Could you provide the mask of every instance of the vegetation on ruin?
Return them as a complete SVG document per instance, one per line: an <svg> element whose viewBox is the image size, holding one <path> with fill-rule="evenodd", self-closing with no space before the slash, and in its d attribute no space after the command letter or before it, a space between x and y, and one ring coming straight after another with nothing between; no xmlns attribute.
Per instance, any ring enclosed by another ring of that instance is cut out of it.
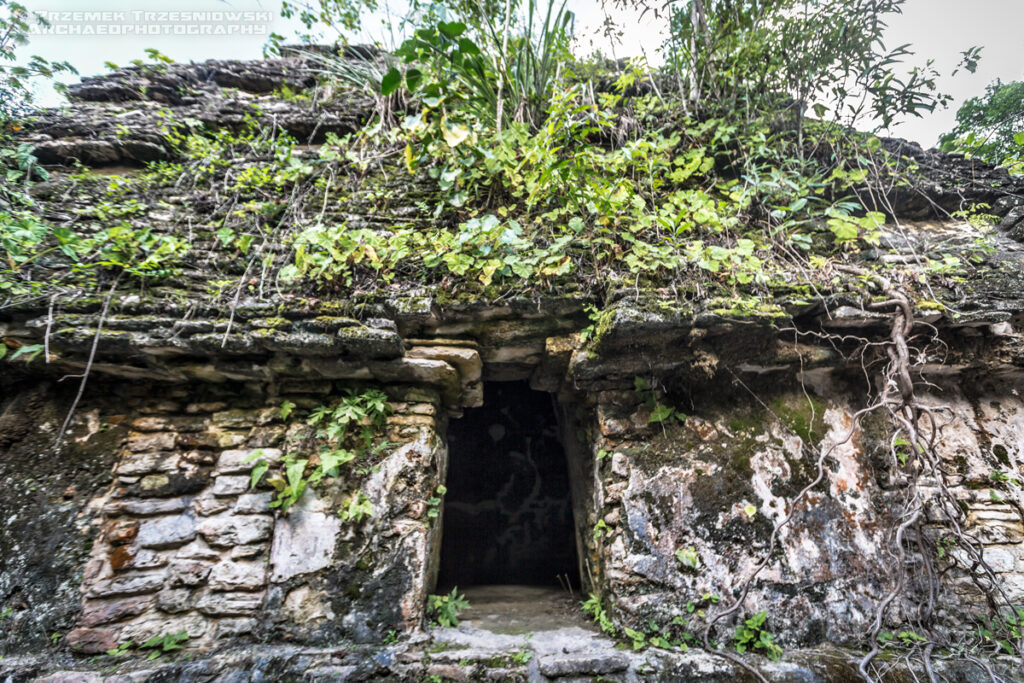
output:
<svg viewBox="0 0 1024 683"><path fill-rule="evenodd" d="M307 99L281 91L295 105L343 107L346 97L364 96L375 105L361 129L311 148L264 119L256 105L238 128L213 130L165 111L161 133L172 159L148 163L136 176L104 176L82 168L55 181L24 144L2 151L6 179L0 187L0 308L88 294L115 290L171 284L202 255L216 275L204 282L206 298L232 315L241 297L268 300L300 294L327 296L428 287L450 297L495 298L579 291L592 303L588 343L599 345L605 323L600 312L616 289L659 289L666 299L720 301L726 314L777 313L777 296L805 300L844 290L888 317L888 340L857 340L859 357L879 382L856 419L879 412L891 426L886 475L902 497L891 538L893 592L881 599L859 668L871 680L878 654L899 647L929 663L932 657L1022 652L1018 607L1006 599L945 480L935 447L948 408L922 405L915 396L915 373L936 344L932 328L916 323L924 306L955 314L942 289L985 265L985 239L967 249L938 244L887 266L860 257L889 247L883 226L896 221L891 191L915 188L917 168L877 136L892 121L943 105L931 63L909 68L909 46L884 46L885 17L899 10L903 0L689 0L673 4L665 67L578 58L569 49L573 17L562 4L525 1L414 6L409 37L392 53L358 59L317 52L304 58L322 87ZM815 413L790 427L814 463L814 476L790 501L788 515L774 525L764 559L721 599L704 596L678 624L629 624L596 594L584 606L604 630L641 647L704 647L743 664L722 642L777 658L781 653L768 628L770 613L747 614L743 603L760 571L773 560L778 534L810 492L823 483L831 452L846 441L820 446ZM309 429L272 476L270 463L256 459L251 484L273 486L280 511L366 453L386 414L384 399L367 391L302 415ZM1010 83L965 106L949 144L991 161L1020 157L1018 84ZM963 571L987 599L988 613L954 633L935 614L943 574ZM352 27L368 3L331 0L307 6L286 2L284 13L303 13L308 27L325 20ZM8 61L24 30L21 6L0 0L14 18L1 19L0 61ZM686 418L638 383L656 423ZM0 119L10 137L20 81L8 78ZM459 597L431 596L438 619L457 624ZM339 513L357 523L373 509L357 489ZM992 220L983 206L965 207L961 218L983 227ZM943 521L941 533L923 523L925 504L934 504ZM680 548L680 571L700 572L699 558ZM171 232L150 228L156 214L178 214ZM64 214L52 205L72 196L89 200ZM973 70L979 52L965 51L962 67ZM893 634L887 624L895 614L908 623ZM937 492L926 502L920 484L927 478ZM185 239L183 213L198 217ZM1016 496L1009 474L999 489ZM43 75L60 66L34 63ZM814 331L824 341L849 342Z"/></svg>
<svg viewBox="0 0 1024 683"><path fill-rule="evenodd" d="M952 131L941 137L943 151L962 153L991 163L1004 165L1013 173L1024 173L1024 81L1003 83L998 80L988 86L983 96L971 98L961 105L956 114L957 124Z"/></svg>
<svg viewBox="0 0 1024 683"><path fill-rule="evenodd" d="M377 389L351 390L335 404L318 406L308 411L295 412L296 405L288 400L281 403L280 416L286 421L291 417L304 418L304 426L290 436L280 465L276 466L266 459L261 449L255 450L245 461L254 463L250 475L250 488L254 489L261 485L269 486L276 492L270 507L285 513L301 499L307 488L316 488L327 480L336 480L344 474L348 480L356 480L367 473L375 458L392 444L379 438L386 419L393 411L385 393ZM338 512L343 521L357 523L374 513L368 496L357 488L342 503Z"/></svg>

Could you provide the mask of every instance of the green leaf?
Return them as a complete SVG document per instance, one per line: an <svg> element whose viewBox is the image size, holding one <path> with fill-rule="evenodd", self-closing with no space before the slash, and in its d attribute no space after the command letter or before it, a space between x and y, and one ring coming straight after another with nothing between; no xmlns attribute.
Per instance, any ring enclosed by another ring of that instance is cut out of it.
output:
<svg viewBox="0 0 1024 683"><path fill-rule="evenodd" d="M442 124L442 130L443 136L446 142L450 147L455 148L467 139L470 134L470 130L465 124L457 123L452 124L445 121Z"/></svg>
<svg viewBox="0 0 1024 683"><path fill-rule="evenodd" d="M402 80L402 76L398 69L393 67L383 76L381 83L381 92L383 96L388 96L395 92L401 84Z"/></svg>
<svg viewBox="0 0 1024 683"><path fill-rule="evenodd" d="M255 488L269 468L269 464L265 461L261 460L255 464L251 472L250 484L250 488Z"/></svg>
<svg viewBox="0 0 1024 683"><path fill-rule="evenodd" d="M242 464L244 464L255 461L263 456L263 452L262 449L255 449L252 453L242 460Z"/></svg>
<svg viewBox="0 0 1024 683"><path fill-rule="evenodd" d="M44 345L40 344L34 345L24 345L18 348L11 356L10 360L14 360L23 355L29 355L28 362L30 362L44 350Z"/></svg>
<svg viewBox="0 0 1024 683"><path fill-rule="evenodd" d="M282 419L287 420L289 416L292 412L295 407L294 403L288 400L284 400L280 406L280 414Z"/></svg>
<svg viewBox="0 0 1024 683"><path fill-rule="evenodd" d="M857 240L858 235L858 228L857 224L847 220L837 219L830 219L827 224L835 237L837 242L841 244Z"/></svg>
<svg viewBox="0 0 1024 683"><path fill-rule="evenodd" d="M438 27L439 31L446 37L452 40L454 40L466 31L466 25L463 23L454 21L452 22L439 22Z"/></svg>
<svg viewBox="0 0 1024 683"><path fill-rule="evenodd" d="M471 40L467 38L461 38L458 42L459 50L466 55L470 55L472 56L481 54L481 51L477 45Z"/></svg>
<svg viewBox="0 0 1024 683"><path fill-rule="evenodd" d="M416 68L411 68L405 73L406 85L410 92L416 91L423 79L423 74L421 70Z"/></svg>
<svg viewBox="0 0 1024 683"><path fill-rule="evenodd" d="M649 423L661 422L670 417L674 412L672 408L664 404L658 404L656 405L649 418Z"/></svg>

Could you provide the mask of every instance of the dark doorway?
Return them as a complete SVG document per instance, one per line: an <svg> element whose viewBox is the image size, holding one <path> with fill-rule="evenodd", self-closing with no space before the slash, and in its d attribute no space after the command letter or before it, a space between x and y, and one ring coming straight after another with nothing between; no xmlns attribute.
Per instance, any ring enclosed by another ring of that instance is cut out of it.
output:
<svg viewBox="0 0 1024 683"><path fill-rule="evenodd" d="M578 587L578 567L568 469L550 394L530 390L527 382L505 382L485 384L484 407L466 410L464 417L451 422L448 433L449 462L439 577L440 587L504 584L555 585L569 583Z"/></svg>

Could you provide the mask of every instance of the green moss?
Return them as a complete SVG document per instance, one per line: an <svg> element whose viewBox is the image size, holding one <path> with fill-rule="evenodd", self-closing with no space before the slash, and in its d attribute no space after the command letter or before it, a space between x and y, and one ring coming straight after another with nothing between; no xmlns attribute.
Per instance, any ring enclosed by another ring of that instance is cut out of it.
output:
<svg viewBox="0 0 1024 683"><path fill-rule="evenodd" d="M738 318L748 318L753 317L774 319L788 317L787 313L778 305L773 302L768 302L756 297L749 296L738 298L734 296L726 298L713 298L708 301L708 308L711 312L725 317Z"/></svg>
<svg viewBox="0 0 1024 683"><path fill-rule="evenodd" d="M763 430L765 424L764 415L759 412L743 415L739 415L732 417L728 423L728 427L731 432L758 432Z"/></svg>
<svg viewBox="0 0 1024 683"><path fill-rule="evenodd" d="M433 654L451 651L469 649L469 645L445 641L438 641L424 650L428 654Z"/></svg>
<svg viewBox="0 0 1024 683"><path fill-rule="evenodd" d="M290 327L291 323L287 319L279 317L272 317L268 318L255 319L249 322L253 327L268 328L285 328Z"/></svg>
<svg viewBox="0 0 1024 683"><path fill-rule="evenodd" d="M772 409L782 422L794 432L809 446L817 446L827 433L827 426L824 420L826 405L814 396L780 396L771 402Z"/></svg>
<svg viewBox="0 0 1024 683"><path fill-rule="evenodd" d="M590 345L594 350L598 350L607 336L614 327L614 323L616 316L616 310L605 310L600 313L594 325L594 332L591 338Z"/></svg>
<svg viewBox="0 0 1024 683"><path fill-rule="evenodd" d="M992 451L994 455L1002 466L1011 467L1011 463L1008 454L1007 450L1002 444L997 444L993 446Z"/></svg>
<svg viewBox="0 0 1024 683"><path fill-rule="evenodd" d="M335 331L343 327L350 327L360 324L357 320L349 317L339 316L322 315L314 318L313 323L318 328L328 331Z"/></svg>

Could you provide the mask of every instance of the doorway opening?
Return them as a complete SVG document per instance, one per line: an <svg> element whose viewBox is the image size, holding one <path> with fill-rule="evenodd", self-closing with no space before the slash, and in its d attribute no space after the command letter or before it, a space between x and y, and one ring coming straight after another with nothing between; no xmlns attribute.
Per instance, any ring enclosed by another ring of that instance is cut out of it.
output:
<svg viewBox="0 0 1024 683"><path fill-rule="evenodd" d="M531 390L527 382L493 382L485 384L483 407L466 410L463 417L450 423L448 434L449 468L447 476L438 588L445 589L501 585L542 586L578 590L580 579L568 464L551 395Z"/></svg>

